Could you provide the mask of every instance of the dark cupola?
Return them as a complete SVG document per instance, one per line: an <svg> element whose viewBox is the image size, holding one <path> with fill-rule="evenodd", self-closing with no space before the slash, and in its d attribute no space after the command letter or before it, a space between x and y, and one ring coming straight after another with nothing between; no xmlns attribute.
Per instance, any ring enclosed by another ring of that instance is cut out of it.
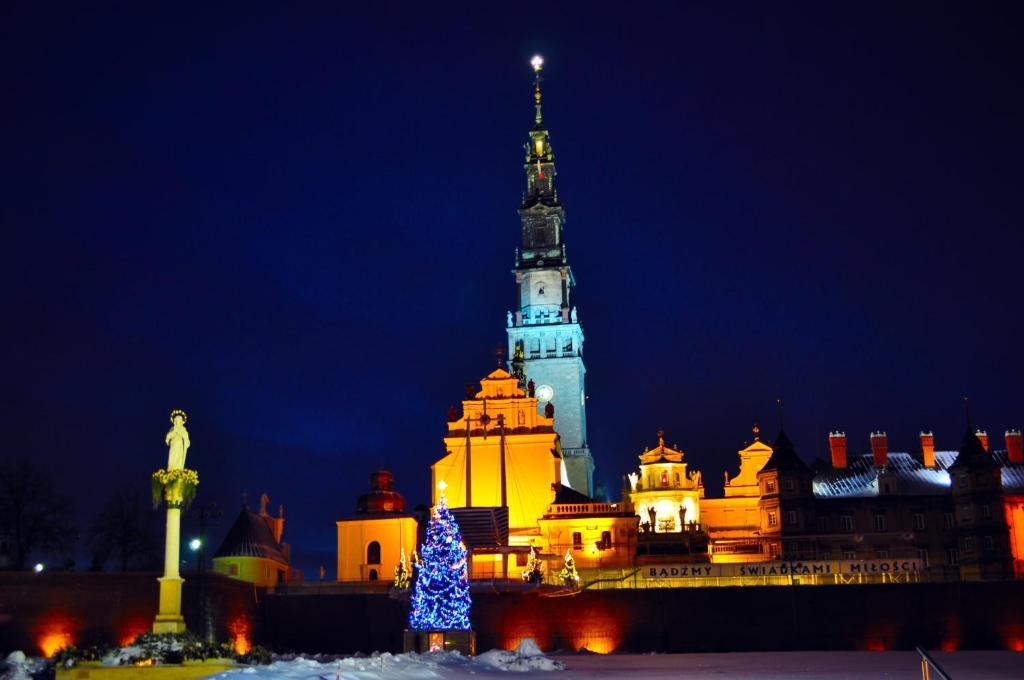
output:
<svg viewBox="0 0 1024 680"><path fill-rule="evenodd" d="M401 494L393 489L393 476L391 472L384 470L378 470L370 474L370 491L360 496L357 502L356 515L367 515L404 514L406 510L405 499Z"/></svg>

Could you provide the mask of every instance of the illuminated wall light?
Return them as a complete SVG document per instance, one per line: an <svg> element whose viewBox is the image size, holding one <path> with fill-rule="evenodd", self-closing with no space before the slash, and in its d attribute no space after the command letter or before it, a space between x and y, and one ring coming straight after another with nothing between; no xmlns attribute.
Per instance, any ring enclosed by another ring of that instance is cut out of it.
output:
<svg viewBox="0 0 1024 680"><path fill-rule="evenodd" d="M867 651L878 652L882 652L887 651L888 647L883 641L879 640L872 640L867 643L866 648Z"/></svg>
<svg viewBox="0 0 1024 680"><path fill-rule="evenodd" d="M959 650L959 640L950 638L942 641L940 645L940 650L944 652L953 652Z"/></svg>
<svg viewBox="0 0 1024 680"><path fill-rule="evenodd" d="M252 646L251 642L246 635L241 635L241 634L234 637L232 644L233 651L237 654L242 655L246 654L251 650Z"/></svg>
<svg viewBox="0 0 1024 680"><path fill-rule="evenodd" d="M64 632L47 632L38 639L37 643L45 658L50 658L60 649L69 646L73 644L73 639L70 633Z"/></svg>

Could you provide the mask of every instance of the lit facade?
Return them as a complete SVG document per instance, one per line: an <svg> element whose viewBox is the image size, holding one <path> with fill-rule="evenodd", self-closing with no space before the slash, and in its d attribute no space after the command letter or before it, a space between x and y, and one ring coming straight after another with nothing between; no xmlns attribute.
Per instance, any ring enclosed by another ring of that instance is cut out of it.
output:
<svg viewBox="0 0 1024 680"><path fill-rule="evenodd" d="M378 470L370 475L370 491L358 498L356 516L336 521L337 535L337 581L391 581L403 552L410 559L416 549L418 525L417 520L406 512L404 497L394 489L392 473L384 470Z"/></svg>
<svg viewBox="0 0 1024 680"><path fill-rule="evenodd" d="M700 501L704 494L700 471L688 471L688 464L683 460L684 452L665 446L663 431L658 431L658 446L652 450L645 450L639 457L640 461L639 474L633 472L628 476L630 484L629 499L645 530L656 533L682 532L688 525L697 526L701 524Z"/></svg>

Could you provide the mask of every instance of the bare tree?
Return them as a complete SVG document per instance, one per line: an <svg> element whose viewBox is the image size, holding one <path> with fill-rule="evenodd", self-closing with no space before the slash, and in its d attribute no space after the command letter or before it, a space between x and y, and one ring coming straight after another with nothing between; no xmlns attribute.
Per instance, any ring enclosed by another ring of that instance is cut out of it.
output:
<svg viewBox="0 0 1024 680"><path fill-rule="evenodd" d="M56 491L49 476L42 471L28 458L0 461L0 534L5 534L9 540L11 555L10 567L17 570L26 569L30 555L42 552L66 552L76 537L76 531L71 522L72 515L70 502Z"/></svg>
<svg viewBox="0 0 1024 680"><path fill-rule="evenodd" d="M142 493L128 487L122 487L112 493L90 527L89 544L92 550L92 570L102 570L112 557L121 571L132 569L156 569L160 562L155 539L159 537L158 516Z"/></svg>

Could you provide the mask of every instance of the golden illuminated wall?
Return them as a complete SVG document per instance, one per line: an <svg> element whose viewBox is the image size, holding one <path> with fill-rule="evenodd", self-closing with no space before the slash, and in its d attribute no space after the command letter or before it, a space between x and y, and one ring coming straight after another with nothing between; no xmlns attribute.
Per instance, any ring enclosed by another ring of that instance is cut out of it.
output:
<svg viewBox="0 0 1024 680"><path fill-rule="evenodd" d="M395 566L399 563L402 548L409 559L416 548L417 532L417 521L411 516L391 516L379 517L366 516L337 521L338 548L337 557L337 577L339 581L365 581L376 580L389 581L393 579ZM367 562L368 548L373 540L380 544L380 562L374 565ZM372 572L376 574L376 579L371 578Z"/></svg>
<svg viewBox="0 0 1024 680"><path fill-rule="evenodd" d="M265 587L274 587L280 582L290 580L290 567L286 564L278 561L260 557L231 556L214 558L213 563L215 571L236 579L253 583L258 586ZM279 572L283 572L283 579L279 576Z"/></svg>
<svg viewBox="0 0 1024 680"><path fill-rule="evenodd" d="M650 509L655 511L655 532L677 532L683 529L682 524L701 523L701 510L700 501L704 492L700 471L689 472L687 464L683 460L685 453L665 445L663 433L658 431L658 447L643 452L640 456L640 471L629 475L630 489L629 498L641 523L650 522Z"/></svg>
<svg viewBox="0 0 1024 680"><path fill-rule="evenodd" d="M756 475L771 456L772 449L757 438L758 432L755 427L755 438L752 444L738 452L740 463L739 473L731 478L725 477L724 498L704 499L700 501L703 525L709 536L712 563L756 562L768 559L760 540L760 530L761 516L759 506L760 492Z"/></svg>
<svg viewBox="0 0 1024 680"><path fill-rule="evenodd" d="M510 545L524 545L541 534L537 523L554 497L554 487L562 483L562 461L559 454L558 438L553 429L553 420L538 414L537 399L525 396L516 379L502 369L497 369L481 381L481 389L473 399L462 401L462 416L448 424L450 434L444 438L446 454L431 466L432 474L433 504L438 502L438 483L444 480L449 507L467 507L466 452L466 428L468 419L470 432L472 506L501 506L499 416L503 416L506 430L505 445L507 504L509 508ZM486 415L486 426L480 421Z"/></svg>
<svg viewBox="0 0 1024 680"><path fill-rule="evenodd" d="M572 516L562 517L550 515L540 520L541 531L550 554L560 558L570 549L578 569L627 567L633 564L636 551L636 538L639 519L636 515L620 516L608 514L586 516ZM610 542L606 546L603 541L605 531L610 535ZM579 534L579 544L574 539L574 534ZM560 568L561 561L556 561Z"/></svg>
<svg viewBox="0 0 1024 680"><path fill-rule="evenodd" d="M1004 508L1010 536L1010 544L1015 576L1024 578L1024 496L1006 496L1004 503Z"/></svg>

